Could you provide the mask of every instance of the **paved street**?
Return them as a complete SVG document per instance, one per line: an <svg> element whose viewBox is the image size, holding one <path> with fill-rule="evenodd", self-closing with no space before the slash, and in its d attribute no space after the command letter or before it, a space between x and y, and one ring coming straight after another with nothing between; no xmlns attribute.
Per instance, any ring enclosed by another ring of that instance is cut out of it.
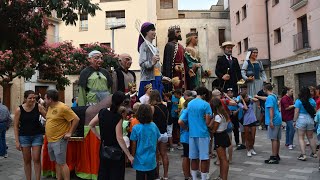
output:
<svg viewBox="0 0 320 180"><path fill-rule="evenodd" d="M296 157L300 154L298 147L294 150L288 151L284 145L284 139L285 135L283 130L280 155L282 159L279 165L268 165L264 164L264 160L269 157L271 148L269 140L266 139L266 131L257 130L256 143L255 147L258 154L250 158L246 157L246 153L244 150L240 151L234 151L234 155L233 164L230 165L229 176L229 180L258 180L273 179L290 180L294 179L309 180L320 180L320 173L318 170L318 159L308 158L306 162L298 161ZM14 149L14 137L12 127L7 133L7 141L9 148L9 157L5 159L0 160L0 180L10 180L8 179L16 180L25 179L23 170L22 157L21 153ZM180 155L183 151L177 150L175 152L169 153L170 165L169 175L170 179L183 179L183 175L181 169L181 162ZM211 178L218 176L218 172L219 170L217 166L213 165L213 161L211 161L210 174L211 172ZM126 169L126 179L131 180L135 179L135 171L132 169ZM310 154L310 148L307 148L307 154ZM42 178L46 180L50 178ZM297 142L296 138L294 142Z"/></svg>

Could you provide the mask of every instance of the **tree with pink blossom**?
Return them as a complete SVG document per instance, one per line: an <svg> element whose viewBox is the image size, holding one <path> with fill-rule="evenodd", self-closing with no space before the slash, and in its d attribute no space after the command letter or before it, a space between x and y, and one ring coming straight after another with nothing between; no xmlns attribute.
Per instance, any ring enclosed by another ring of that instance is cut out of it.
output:
<svg viewBox="0 0 320 180"><path fill-rule="evenodd" d="M67 24L75 25L80 13L85 12L93 16L95 15L95 11L100 9L97 4L90 3L90 0L1 0L0 3L0 84L4 90L4 97L9 97L9 99L4 99L4 103L9 107L10 93L10 83L14 78L19 77L30 79L35 72L38 64L41 64L41 59L43 59L43 52L54 53L54 49L50 50L45 44L46 38L46 32L48 28L48 24L46 17L51 17L51 12L55 11L59 17ZM63 60L67 62L61 64L72 64L73 61L68 62L68 58ZM51 76L47 75L44 77L52 78ZM56 81L58 81L60 77L58 75ZM45 73L49 73L47 70Z"/></svg>

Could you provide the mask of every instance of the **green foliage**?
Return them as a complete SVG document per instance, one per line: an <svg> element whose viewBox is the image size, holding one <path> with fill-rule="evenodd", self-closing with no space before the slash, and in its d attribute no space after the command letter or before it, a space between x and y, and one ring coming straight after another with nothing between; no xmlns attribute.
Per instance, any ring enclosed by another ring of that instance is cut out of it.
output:
<svg viewBox="0 0 320 180"><path fill-rule="evenodd" d="M54 9L57 13L66 24L76 25L76 22L80 13L87 13L94 16L96 10L100 10L97 4L93 4L88 0L1 0L0 3L0 83L2 84L11 82L16 77L23 77L29 80L35 72L35 68L43 71L43 78L49 80L57 81L59 86L63 86L68 85L68 79L64 78L66 74L78 73L85 64L85 56L77 58L75 53L82 50L77 50L69 43L63 43L56 47L51 47L45 45L48 23L45 16L50 17ZM65 50L74 51L74 54L61 53ZM59 56L52 57L55 53Z"/></svg>

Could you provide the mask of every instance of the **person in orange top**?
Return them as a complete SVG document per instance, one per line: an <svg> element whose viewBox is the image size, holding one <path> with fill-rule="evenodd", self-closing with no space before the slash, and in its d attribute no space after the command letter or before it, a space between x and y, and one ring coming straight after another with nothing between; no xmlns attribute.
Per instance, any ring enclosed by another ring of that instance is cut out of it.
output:
<svg viewBox="0 0 320 180"><path fill-rule="evenodd" d="M130 130L129 130L131 134L132 130L132 129L135 125L140 124L139 120L135 117L137 117L136 114L141 104L141 103L138 102L133 105L133 110L134 114L132 118L131 117L130 126Z"/></svg>

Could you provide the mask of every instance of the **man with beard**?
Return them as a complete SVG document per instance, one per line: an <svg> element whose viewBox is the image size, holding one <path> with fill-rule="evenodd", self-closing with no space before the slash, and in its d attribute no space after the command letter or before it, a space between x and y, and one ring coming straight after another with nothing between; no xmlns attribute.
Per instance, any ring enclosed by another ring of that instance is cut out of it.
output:
<svg viewBox="0 0 320 180"><path fill-rule="evenodd" d="M99 102L106 97L111 94L112 82L112 78L110 74L106 69L102 68L101 67L103 62L102 58L102 54L100 51L94 50L88 54L88 60L90 64L90 66L82 70L80 74L79 81L79 90L78 105L81 106L88 106L97 104Z"/></svg>
<svg viewBox="0 0 320 180"><path fill-rule="evenodd" d="M222 91L226 92L228 88L232 88L235 95L239 94L238 93L238 89L237 82L241 79L242 79L240 66L239 65L237 58L233 57L232 56L232 50L235 45L232 42L228 41L223 43L221 47L224 51L224 55L219 58L216 65L216 69L215 72L219 80L219 85Z"/></svg>
<svg viewBox="0 0 320 180"><path fill-rule="evenodd" d="M177 42L181 40L182 40L180 27L178 26L171 26L168 30L168 42L165 47L164 54L163 64L162 75L168 77L172 79L177 77L180 81L180 83L173 83L165 84L164 88L166 92L170 92L175 89L185 89L185 73L184 66L185 68L184 53L184 49L182 45Z"/></svg>
<svg viewBox="0 0 320 180"><path fill-rule="evenodd" d="M113 85L112 92L121 91L125 93L129 92L129 84L135 84L136 80L136 77L134 72L128 69L131 67L132 61L132 57L128 54L121 54L119 57L119 67L116 69L115 70L112 75L113 79Z"/></svg>

